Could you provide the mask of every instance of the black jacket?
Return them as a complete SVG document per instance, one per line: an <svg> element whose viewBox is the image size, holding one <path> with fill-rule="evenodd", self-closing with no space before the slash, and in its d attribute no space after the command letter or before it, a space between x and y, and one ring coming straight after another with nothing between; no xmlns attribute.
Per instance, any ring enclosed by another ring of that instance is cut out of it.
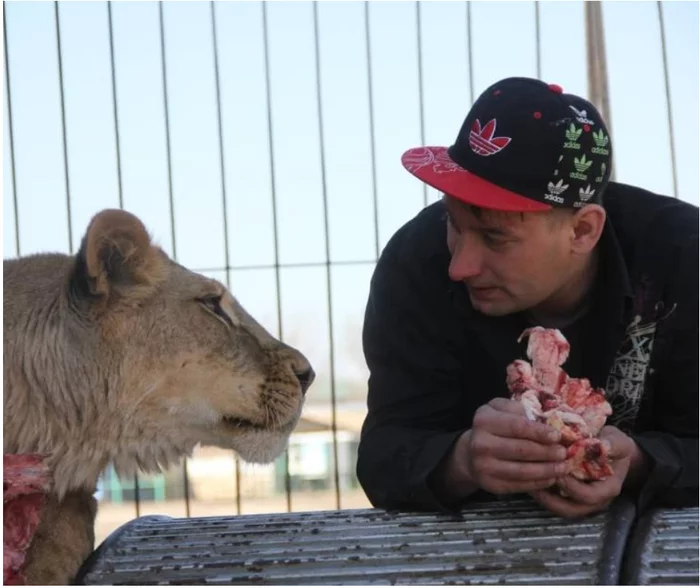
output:
<svg viewBox="0 0 700 588"><path fill-rule="evenodd" d="M516 358L525 358L524 345L516 342L525 325L523 316L487 317L472 309L464 285L449 280L444 206L439 202L424 209L393 236L382 253L372 278L363 331L364 354L369 368L368 413L361 434L357 470L358 477L371 502L378 507L446 510L428 484L428 477L447 454L461 433L470 427L476 409L495 397L509 397L505 382L506 366ZM614 413L607 421L630 435L651 459L652 471L636 501L640 511L651 504L688 505L698 504L698 207L620 183L610 183L604 199L608 218L600 243L600 268L591 305L578 331L578 361L563 366L572 377L588 377L594 386L604 387ZM467 500L492 499L486 492L478 492Z"/></svg>

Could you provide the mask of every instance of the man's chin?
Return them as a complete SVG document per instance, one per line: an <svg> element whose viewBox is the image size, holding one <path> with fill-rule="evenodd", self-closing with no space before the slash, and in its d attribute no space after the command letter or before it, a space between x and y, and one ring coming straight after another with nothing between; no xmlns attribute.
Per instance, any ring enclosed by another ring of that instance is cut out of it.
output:
<svg viewBox="0 0 700 588"><path fill-rule="evenodd" d="M478 312L486 316L497 317L508 315L518 311L516 310L508 300L483 300L470 294L470 299L472 307Z"/></svg>
<svg viewBox="0 0 700 588"><path fill-rule="evenodd" d="M489 303L483 303L481 304L473 304L473 308L480 313L486 316L495 317L505 316L514 312L510 309L502 308L498 305Z"/></svg>

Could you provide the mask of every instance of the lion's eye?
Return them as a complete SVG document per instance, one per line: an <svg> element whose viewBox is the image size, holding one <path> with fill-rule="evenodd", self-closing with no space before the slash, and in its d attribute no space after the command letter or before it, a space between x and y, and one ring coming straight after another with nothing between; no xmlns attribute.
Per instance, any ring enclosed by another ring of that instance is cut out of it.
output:
<svg viewBox="0 0 700 588"><path fill-rule="evenodd" d="M215 295L199 298L198 301L206 307L212 312L218 316L226 322L229 326L233 327L233 323L231 319L226 312L225 313L221 306L222 295Z"/></svg>

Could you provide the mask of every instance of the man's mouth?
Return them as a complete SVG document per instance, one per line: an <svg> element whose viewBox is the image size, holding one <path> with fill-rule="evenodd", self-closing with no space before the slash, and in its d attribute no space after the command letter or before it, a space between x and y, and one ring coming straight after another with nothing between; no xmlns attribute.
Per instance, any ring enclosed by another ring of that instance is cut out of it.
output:
<svg viewBox="0 0 700 588"><path fill-rule="evenodd" d="M497 287L477 287L469 286L468 289L470 294L473 298L480 299L490 299L496 297L501 293L501 289Z"/></svg>

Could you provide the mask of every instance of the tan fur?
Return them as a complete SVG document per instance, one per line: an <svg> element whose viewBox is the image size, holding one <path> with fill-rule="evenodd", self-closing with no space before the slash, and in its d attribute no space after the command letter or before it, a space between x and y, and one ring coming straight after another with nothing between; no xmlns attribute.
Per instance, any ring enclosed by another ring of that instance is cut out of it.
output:
<svg viewBox="0 0 700 588"><path fill-rule="evenodd" d="M270 336L219 283L183 268L154 246L139 219L124 211L110 210L98 214L90 223L78 256L45 254L4 261L4 452L9 453L47 453L55 481L53 530L39 529L38 542L30 559L38 583L70 580L72 576L45 570L51 557L67 549L81 562L93 541L84 533L85 521L94 519L88 500L102 471L111 461L120 475L131 475L137 470L154 473L177 462L199 443L233 449L246 461L268 463L281 453L300 416L304 393L314 376L306 357ZM203 300L219 295L225 319L216 315ZM81 508L76 507L76 495L85 499Z"/></svg>

